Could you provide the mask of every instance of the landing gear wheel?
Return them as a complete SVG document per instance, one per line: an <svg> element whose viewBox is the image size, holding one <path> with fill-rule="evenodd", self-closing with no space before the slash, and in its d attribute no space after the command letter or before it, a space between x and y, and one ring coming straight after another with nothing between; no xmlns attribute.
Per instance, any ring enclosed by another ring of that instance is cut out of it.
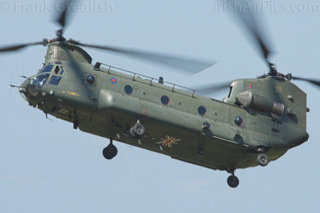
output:
<svg viewBox="0 0 320 213"><path fill-rule="evenodd" d="M145 133L145 128L138 120L137 123L131 128L130 128L129 132L130 136L134 138L138 138L144 135Z"/></svg>
<svg viewBox="0 0 320 213"><path fill-rule="evenodd" d="M134 133L136 135L140 137L144 135L145 131L145 127L139 122L138 122L133 126L132 130Z"/></svg>
<svg viewBox="0 0 320 213"><path fill-rule="evenodd" d="M228 185L232 188L236 188L239 184L239 179L234 175L230 175L227 180Z"/></svg>
<svg viewBox="0 0 320 213"><path fill-rule="evenodd" d="M74 129L78 129L79 123L78 121L74 121L73 126Z"/></svg>
<svg viewBox="0 0 320 213"><path fill-rule="evenodd" d="M114 158L116 156L118 151L117 150L116 146L115 146L111 144L109 145L105 148L103 150L103 155L106 159L110 160Z"/></svg>
<svg viewBox="0 0 320 213"><path fill-rule="evenodd" d="M257 156L257 161L259 165L263 166L267 166L269 162L268 156L266 154L262 153Z"/></svg>
<svg viewBox="0 0 320 213"><path fill-rule="evenodd" d="M116 145L115 147L112 143L112 139L110 143L106 148L103 149L103 155L106 159L110 160L114 158L117 155L118 151L116 147Z"/></svg>
<svg viewBox="0 0 320 213"><path fill-rule="evenodd" d="M137 138L137 135L134 133L133 128L134 127L130 128L129 133L130 136L134 138Z"/></svg>

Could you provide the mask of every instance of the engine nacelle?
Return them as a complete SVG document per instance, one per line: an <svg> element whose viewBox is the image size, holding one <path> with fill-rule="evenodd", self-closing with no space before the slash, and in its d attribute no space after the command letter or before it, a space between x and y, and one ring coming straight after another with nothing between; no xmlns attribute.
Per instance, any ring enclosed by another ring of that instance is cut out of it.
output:
<svg viewBox="0 0 320 213"><path fill-rule="evenodd" d="M306 114L307 110L306 101L306 94L290 81L278 76L267 76L269 77L254 79L240 79L232 82L230 86L230 91L228 96L223 100L228 103L237 105L249 110L257 112L280 115L279 116L288 121L292 122L296 125L299 125L302 129L306 129Z"/></svg>
<svg viewBox="0 0 320 213"><path fill-rule="evenodd" d="M278 102L272 101L265 97L255 94L248 90L241 93L236 96L236 104L237 104L244 107L245 108L270 113L274 113L279 115L283 115L285 107L284 104Z"/></svg>

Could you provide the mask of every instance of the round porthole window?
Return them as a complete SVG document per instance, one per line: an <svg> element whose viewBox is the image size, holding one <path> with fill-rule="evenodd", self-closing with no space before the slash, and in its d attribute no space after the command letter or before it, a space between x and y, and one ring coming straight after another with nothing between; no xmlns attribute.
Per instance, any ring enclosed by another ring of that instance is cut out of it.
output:
<svg viewBox="0 0 320 213"><path fill-rule="evenodd" d="M132 95L133 89L130 85L126 85L124 88L124 92L125 90L126 94L130 95L131 93Z"/></svg>
<svg viewBox="0 0 320 213"><path fill-rule="evenodd" d="M95 77L91 75L88 75L87 77L87 81L89 84L93 84L95 81Z"/></svg>
<svg viewBox="0 0 320 213"><path fill-rule="evenodd" d="M203 116L204 115L206 114L206 108L203 106L199 106L198 109L198 113Z"/></svg>
<svg viewBox="0 0 320 213"><path fill-rule="evenodd" d="M243 119L241 117L237 116L234 121L237 126L241 126L242 122L243 124Z"/></svg>
<svg viewBox="0 0 320 213"><path fill-rule="evenodd" d="M161 97L161 100L162 104L167 105L168 105L170 100L169 101L169 97L164 95L164 96Z"/></svg>

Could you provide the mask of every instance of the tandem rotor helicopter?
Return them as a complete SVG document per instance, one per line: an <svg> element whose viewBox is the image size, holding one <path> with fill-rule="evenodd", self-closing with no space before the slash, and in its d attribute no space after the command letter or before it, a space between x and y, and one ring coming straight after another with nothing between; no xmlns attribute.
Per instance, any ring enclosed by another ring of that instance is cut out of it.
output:
<svg viewBox="0 0 320 213"><path fill-rule="evenodd" d="M306 105L306 94L290 80L302 80L320 87L320 81L281 74L269 60L270 50L262 36L260 25L252 11L238 12L238 16L256 41L266 62L270 69L268 73L255 79L244 79L236 80L227 85L212 85L199 88L199 92L209 92L225 88L230 88L228 96L222 101L198 95L195 90L165 82L161 77L157 79L104 64L99 62L92 64L92 57L80 47L94 48L173 66L188 71L203 70L214 63L198 60L194 60L148 52L108 46L85 44L71 39L67 41L63 36L72 0L65 0L64 8L58 15L56 21L62 28L57 32L57 37L51 40L45 39L40 42L30 43L0 47L0 53L16 51L30 46L39 45L48 46L43 67L34 75L25 79L21 86L10 85L17 88L30 105L44 112L73 124L73 128L110 139L110 143L103 151L103 156L107 159L113 159L118 152L113 140L167 155L173 158L212 169L226 171L231 174L227 180L228 185L233 188L238 186L239 180L235 175L235 169L253 167L259 165L264 166L280 157L290 149L303 143L308 140L309 136L306 130L306 115L309 110Z"/></svg>

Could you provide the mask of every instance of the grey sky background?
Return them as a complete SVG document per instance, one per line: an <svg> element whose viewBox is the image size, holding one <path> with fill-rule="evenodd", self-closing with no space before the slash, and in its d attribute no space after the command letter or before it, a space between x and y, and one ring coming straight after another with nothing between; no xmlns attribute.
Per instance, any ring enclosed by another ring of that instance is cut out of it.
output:
<svg viewBox="0 0 320 213"><path fill-rule="evenodd" d="M237 189L230 189L226 183L227 173L208 169L174 160L165 156L116 142L119 152L117 157L111 161L105 160L101 153L108 141L103 138L73 130L71 124L52 118L46 121L44 113L28 106L15 89L8 88L10 83L19 85L22 81L19 75L33 75L42 65L46 49L42 47L33 47L17 54L0 55L1 74L0 85L1 108L0 113L1 122L0 163L0 212L12 213L23 212L41 213L134 212L235 212L319 212L320 202L319 196L320 160L319 156L320 144L319 127L320 111L319 90L305 83L296 82L308 95L308 105L311 109L308 118L309 141L302 145L289 151L285 156L263 168L258 167L236 171L241 183ZM165 80L191 87L241 78L252 78L267 72L267 68L246 36L241 24L235 21L234 17L218 5L220 1L209 0L195 1L172 0L152 1L143 0L127 1L110 0L106 1L83 0L81 5L74 7L75 14L64 36L85 42L100 44L108 44L217 60L218 64L194 76L183 75L174 70L98 51L87 50L94 60L117 66L155 77L164 76ZM320 78L319 70L320 24L320 1L299 0L272 0L264 2L262 6L258 4L256 9L264 13L264 19L273 41L275 53L273 59L281 73L293 73L298 76ZM53 9L57 5L57 1L35 0L28 1L16 0L0 0L1 44L37 41L43 38L53 38L58 27L51 22ZM226 96L227 90L211 96L220 99Z"/></svg>

